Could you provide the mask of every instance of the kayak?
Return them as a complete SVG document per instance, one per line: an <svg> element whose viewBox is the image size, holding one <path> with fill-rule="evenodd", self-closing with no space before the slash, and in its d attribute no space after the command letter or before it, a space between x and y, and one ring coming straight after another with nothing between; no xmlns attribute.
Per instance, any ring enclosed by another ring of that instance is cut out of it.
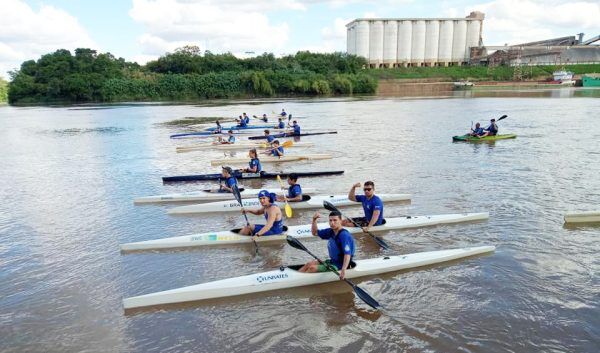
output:
<svg viewBox="0 0 600 353"><path fill-rule="evenodd" d="M180 153L185 152L208 149L225 150L248 149L256 148L257 149L264 149L271 148L270 144L264 143L253 143L240 142L233 144L199 144L187 146L179 147L176 148L176 152ZM284 148L301 147L311 147L316 144L309 142L297 142Z"/></svg>
<svg viewBox="0 0 600 353"><path fill-rule="evenodd" d="M467 135L457 136L453 136L453 141L463 141L472 142L491 141L516 138L518 136L515 134L504 134L492 136L486 136L481 138L473 136L466 134Z"/></svg>
<svg viewBox="0 0 600 353"><path fill-rule="evenodd" d="M245 127L238 126L236 125L234 126L222 127L222 131L233 130L242 130L263 129L275 129L278 127L274 124L271 124L267 125L248 125ZM210 127L203 129L203 130L208 132L216 130L216 127Z"/></svg>
<svg viewBox="0 0 600 353"><path fill-rule="evenodd" d="M203 137L205 138L210 137L227 136L229 132L225 131L220 133L216 133L209 131L197 131L199 132L182 133L170 135L170 138L175 139L194 138ZM251 134L256 132L240 130L234 130L233 132L235 136Z"/></svg>
<svg viewBox="0 0 600 353"><path fill-rule="evenodd" d="M299 135L295 135L292 133L283 133L272 135L276 138L292 137L309 136L314 135L333 134L337 134L337 131L331 131L327 132L318 132L306 133L302 133ZM266 139L266 136L251 136L247 138L250 140L255 140Z"/></svg>
<svg viewBox="0 0 600 353"><path fill-rule="evenodd" d="M220 231L165 238L145 241L128 243L119 245L122 251L162 249L203 246L248 244L252 244L252 237L239 234L240 229L234 229L232 230ZM385 224L372 227L369 232L373 232L414 228L437 225L489 219L489 215L486 211L482 213L447 214L441 215L419 216L409 216L390 218L385 219ZM311 224L306 225L290 226L284 226L284 233L280 235L274 235L259 237L255 240L259 243L276 242L285 241L286 236L289 235L299 239L306 238L313 238L311 231ZM351 234L364 234L361 228L357 227L345 227ZM328 223L319 223L318 226L321 229L329 227Z"/></svg>
<svg viewBox="0 0 600 353"><path fill-rule="evenodd" d="M211 201L230 200L234 199L233 193L214 191L210 189L203 190L184 193L177 193L144 197L134 198L134 204L149 203L179 202L194 201ZM257 196L262 189L250 189L239 187L240 194L243 199ZM316 188L301 188L304 194L316 193ZM282 192L280 188L276 189L266 189L272 193Z"/></svg>
<svg viewBox="0 0 600 353"><path fill-rule="evenodd" d="M215 173L211 174L190 175L182 176L162 177L163 182L182 182L189 181L212 180L218 180L223 177L221 173ZM282 177L286 177L293 172L270 173L266 172L254 173L241 173L237 171L234 171L234 176L238 179L274 179L278 175ZM294 172L299 177L327 176L343 174L345 171L319 171L315 172Z"/></svg>
<svg viewBox="0 0 600 353"><path fill-rule="evenodd" d="M600 222L600 211L585 211L581 212L570 212L564 215L564 219L565 223L587 223Z"/></svg>
<svg viewBox="0 0 600 353"><path fill-rule="evenodd" d="M215 202L176 207L169 210L167 214L193 214L198 213L227 212L240 211L241 207L238 202L230 198L228 201ZM327 201L338 207L345 206L361 205L360 203L349 200L347 195L321 195L317 196L303 195L303 201L295 202L288 202L293 209L315 209L323 207L323 201ZM407 194L377 194L383 202L400 201L410 200L411 195ZM261 207L258 198L242 200L243 207L248 208L254 208Z"/></svg>
<svg viewBox="0 0 600 353"><path fill-rule="evenodd" d="M259 157L260 163L270 163L289 162L307 160L319 160L332 159L332 154L306 154L304 155L285 155L280 157L270 156ZM249 156L244 158L225 158L213 160L210 161L211 166L217 166L233 164L248 164L250 160Z"/></svg>
<svg viewBox="0 0 600 353"><path fill-rule="evenodd" d="M252 293L257 293L281 289L298 287L339 281L339 277L334 272L302 273L297 270L303 265L293 265L279 268L274 270L199 284L165 291L127 298L123 300L124 309L211 299L229 297ZM445 250L424 252L359 260L355 260L355 267L346 271L346 278L350 279L431 265L495 251L495 246L480 246Z"/></svg>

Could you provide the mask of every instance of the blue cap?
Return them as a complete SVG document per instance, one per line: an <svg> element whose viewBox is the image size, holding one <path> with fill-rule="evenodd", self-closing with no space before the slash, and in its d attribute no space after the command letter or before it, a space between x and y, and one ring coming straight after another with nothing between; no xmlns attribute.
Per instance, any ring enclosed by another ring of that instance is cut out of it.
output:
<svg viewBox="0 0 600 353"><path fill-rule="evenodd" d="M262 197L267 197L269 198L271 203L274 203L275 201L275 194L273 193L269 193L269 191L267 190L262 190L258 193L258 197L259 199Z"/></svg>

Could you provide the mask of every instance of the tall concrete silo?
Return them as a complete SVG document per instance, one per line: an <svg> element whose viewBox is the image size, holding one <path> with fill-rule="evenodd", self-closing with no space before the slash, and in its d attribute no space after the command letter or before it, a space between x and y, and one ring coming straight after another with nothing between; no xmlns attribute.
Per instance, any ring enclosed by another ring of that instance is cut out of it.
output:
<svg viewBox="0 0 600 353"><path fill-rule="evenodd" d="M397 53L397 61L398 65L403 66L407 66L411 61L412 37L412 21L406 20L398 22L398 30Z"/></svg>
<svg viewBox="0 0 600 353"><path fill-rule="evenodd" d="M369 56L369 21L359 21L356 26L356 39L355 43L356 47L356 55L361 57L368 58Z"/></svg>
<svg viewBox="0 0 600 353"><path fill-rule="evenodd" d="M384 65L388 67L392 67L397 61L397 56L398 26L397 21L390 20L384 22L384 30L383 53L383 59Z"/></svg>
<svg viewBox="0 0 600 353"><path fill-rule="evenodd" d="M472 20L474 21L469 21L467 25L466 46L465 51L466 49L466 58L468 59L470 55L470 48L479 46L480 44L481 22L477 20Z"/></svg>
<svg viewBox="0 0 600 353"><path fill-rule="evenodd" d="M356 53L356 29L354 26L347 28L347 53L353 55L357 54Z"/></svg>
<svg viewBox="0 0 600 353"><path fill-rule="evenodd" d="M375 67L379 67L383 62L383 21L373 21L370 23L369 36L369 64Z"/></svg>
<svg viewBox="0 0 600 353"><path fill-rule="evenodd" d="M433 66L438 60L439 37L440 25L440 21L436 20L426 21L425 53L424 58L425 65L429 66Z"/></svg>
<svg viewBox="0 0 600 353"><path fill-rule="evenodd" d="M452 60L452 52L453 34L454 24L452 20L445 20L440 22L439 42L438 57L438 62L440 66L447 66Z"/></svg>
<svg viewBox="0 0 600 353"><path fill-rule="evenodd" d="M426 24L424 20L417 20L413 22L412 35L411 58L411 66L422 66L424 62L425 56L425 48L426 28Z"/></svg>
<svg viewBox="0 0 600 353"><path fill-rule="evenodd" d="M458 20L454 22L453 42L452 49L452 62L458 65L461 65L468 60L466 60L466 42L467 24L467 20Z"/></svg>

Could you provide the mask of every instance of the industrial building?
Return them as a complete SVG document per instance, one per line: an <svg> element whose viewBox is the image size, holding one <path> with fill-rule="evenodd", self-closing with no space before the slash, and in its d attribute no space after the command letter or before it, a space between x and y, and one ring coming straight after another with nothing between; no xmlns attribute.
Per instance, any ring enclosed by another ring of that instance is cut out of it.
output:
<svg viewBox="0 0 600 353"><path fill-rule="evenodd" d="M482 31L484 14L480 12L473 12L465 18L433 18L429 19L415 18L394 19L390 18L374 19L357 19L347 24L347 53L367 58L370 67L443 66L468 64L470 59L470 48L482 46Z"/></svg>

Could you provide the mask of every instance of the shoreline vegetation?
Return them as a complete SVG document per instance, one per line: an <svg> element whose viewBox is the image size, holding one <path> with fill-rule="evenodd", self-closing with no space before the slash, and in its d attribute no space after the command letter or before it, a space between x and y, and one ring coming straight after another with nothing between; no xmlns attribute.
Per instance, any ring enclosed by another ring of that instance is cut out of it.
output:
<svg viewBox="0 0 600 353"><path fill-rule="evenodd" d="M229 53L223 54L201 53L197 46L185 46L144 65L126 61L109 53L99 53L91 49L79 48L73 53L63 49L44 55L36 61L29 60L22 63L20 69L10 73L11 82L0 79L0 103L8 101L9 104L100 103L176 101L192 101L212 99L324 96L361 94L365 95L378 93L378 82L401 81L416 83L447 82L468 80L474 82L531 82L549 80L554 72L564 66L499 67L469 66L388 68L384 69L365 69L367 63L364 58L342 53L323 54L303 52L278 58L268 52L254 58L240 59ZM583 64L564 67L578 75L588 73L600 73L600 64Z"/></svg>

